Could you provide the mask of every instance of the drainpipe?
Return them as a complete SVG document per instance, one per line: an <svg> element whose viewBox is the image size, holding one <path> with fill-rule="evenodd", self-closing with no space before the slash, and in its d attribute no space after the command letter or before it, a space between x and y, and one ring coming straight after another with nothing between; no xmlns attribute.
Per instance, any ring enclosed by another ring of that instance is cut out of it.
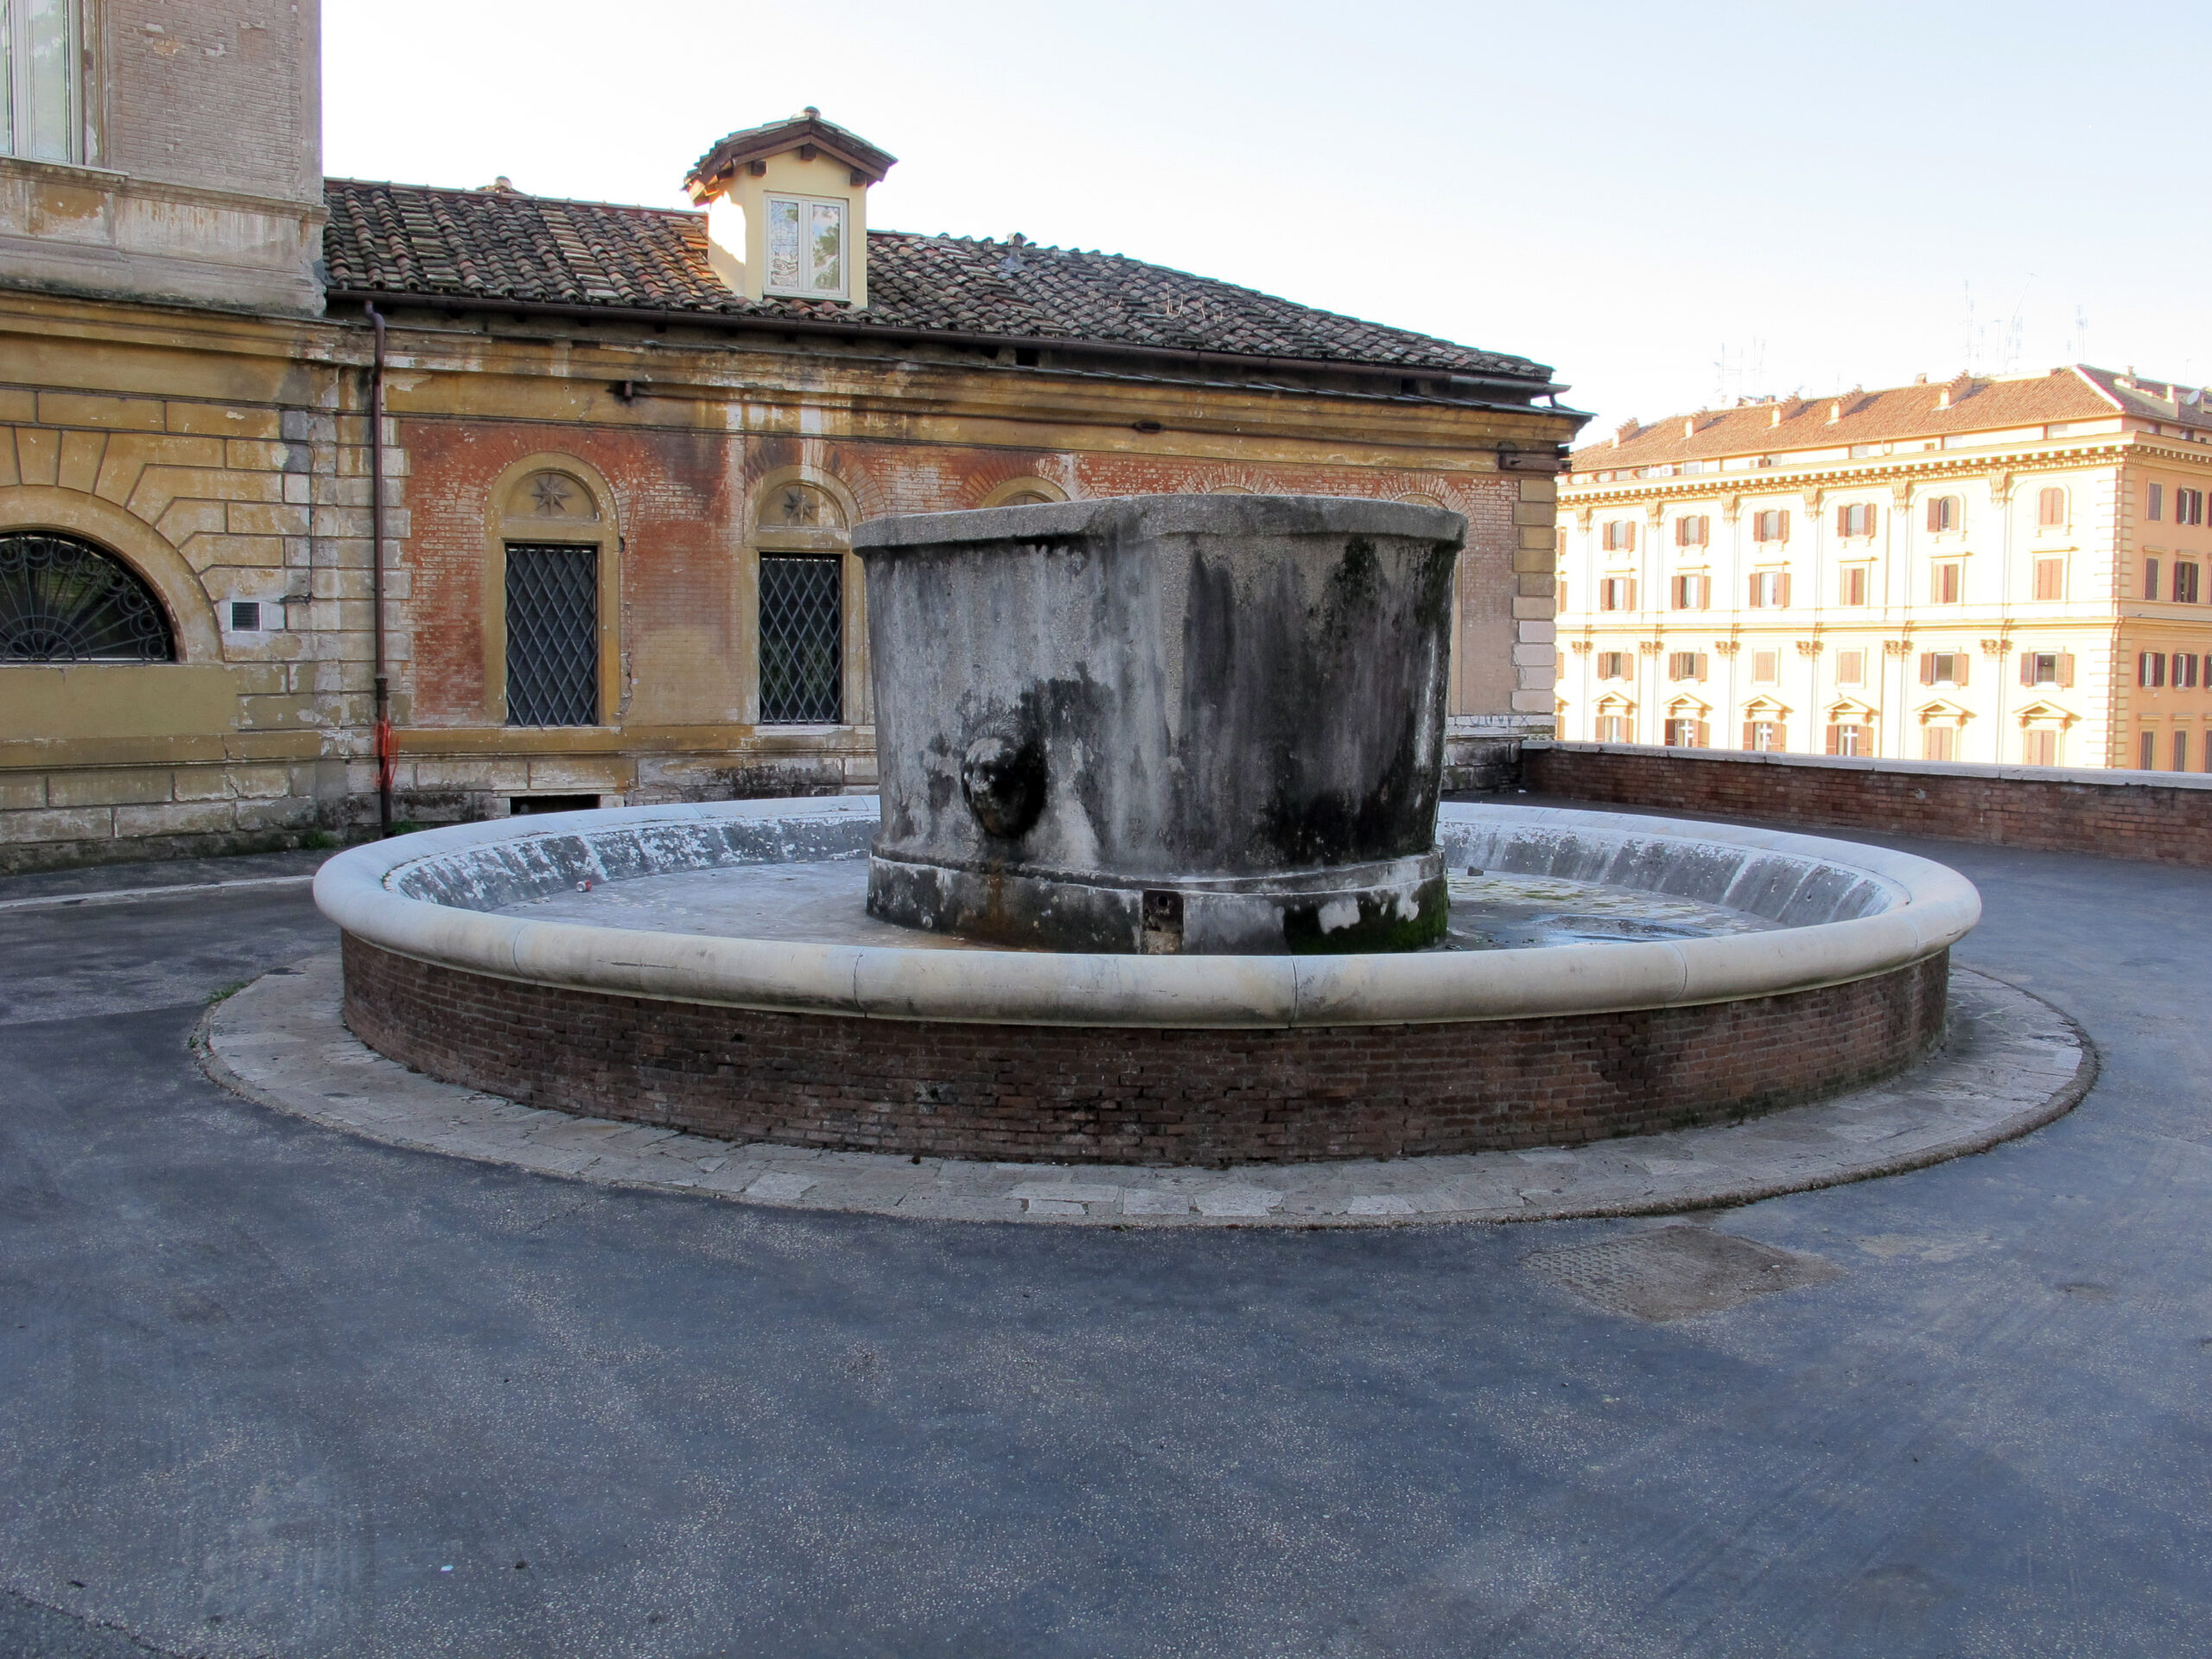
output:
<svg viewBox="0 0 2212 1659"><path fill-rule="evenodd" d="M383 437L385 347L385 320L372 303L365 303L365 311L373 330L373 355L369 390L372 533L372 658L374 699L374 744L377 764L380 836L388 838L391 832L396 747L390 716L389 682L387 675L384 587L385 528Z"/></svg>

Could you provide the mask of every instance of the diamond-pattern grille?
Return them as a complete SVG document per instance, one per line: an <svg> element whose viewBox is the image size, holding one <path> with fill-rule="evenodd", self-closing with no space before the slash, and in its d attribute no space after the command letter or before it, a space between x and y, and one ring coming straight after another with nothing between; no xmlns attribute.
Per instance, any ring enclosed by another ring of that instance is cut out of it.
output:
<svg viewBox="0 0 2212 1659"><path fill-rule="evenodd" d="M761 723L838 723L842 721L842 558L836 556L763 556L760 560L760 717Z"/></svg>
<svg viewBox="0 0 2212 1659"><path fill-rule="evenodd" d="M169 662L176 658L167 619L144 581L113 556L74 537L43 533L0 535L0 662Z"/></svg>
<svg viewBox="0 0 2212 1659"><path fill-rule="evenodd" d="M596 724L598 720L597 548L591 546L509 543L506 550L506 652L508 724L518 726L571 726Z"/></svg>

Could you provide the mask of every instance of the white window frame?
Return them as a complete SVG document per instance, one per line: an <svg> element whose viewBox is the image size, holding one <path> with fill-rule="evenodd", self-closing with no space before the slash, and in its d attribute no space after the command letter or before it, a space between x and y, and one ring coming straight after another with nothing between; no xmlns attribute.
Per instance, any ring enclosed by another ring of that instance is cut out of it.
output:
<svg viewBox="0 0 2212 1659"><path fill-rule="evenodd" d="M29 105L33 82L29 48L30 22L26 0L0 0L0 54L4 54L6 73L0 77L0 155L54 164L84 165L86 143L82 62L85 35L82 0L56 0L63 14L65 41L66 142L62 156L29 156L17 123Z"/></svg>
<svg viewBox="0 0 2212 1659"><path fill-rule="evenodd" d="M769 296L822 301L845 300L850 297L852 278L851 203L845 199L776 192L764 197L764 293ZM815 285L814 244L810 231L813 209L833 208L837 215L839 243L838 268L839 285L833 289ZM794 286L775 281L777 219L779 207L788 204L798 208L799 283Z"/></svg>

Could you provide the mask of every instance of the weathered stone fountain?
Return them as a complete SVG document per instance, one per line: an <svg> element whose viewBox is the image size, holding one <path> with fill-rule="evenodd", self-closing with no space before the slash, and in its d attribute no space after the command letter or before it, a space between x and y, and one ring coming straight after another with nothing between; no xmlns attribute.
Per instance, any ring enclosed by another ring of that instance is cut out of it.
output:
<svg viewBox="0 0 2212 1659"><path fill-rule="evenodd" d="M1059 950L1227 954L1421 949L1444 937L1449 901L1435 837L1453 574L1465 521L1442 508L1344 498L1167 495L877 519L854 537L867 568L883 819L870 863L869 912L905 925Z"/></svg>
<svg viewBox="0 0 2212 1659"><path fill-rule="evenodd" d="M1948 949L1980 914L1972 885L1938 864L1882 849L1765 830L1521 807L1437 804L1456 515L1399 504L1306 498L1157 497L877 520L855 537L868 563L883 798L626 808L460 826L353 849L324 866L315 894L345 933L346 1019L364 1041L434 1076L535 1104L785 1144L1014 1160L1220 1163L1384 1156L1567 1143L1752 1114L1857 1087L1925 1055L1943 1031Z"/></svg>

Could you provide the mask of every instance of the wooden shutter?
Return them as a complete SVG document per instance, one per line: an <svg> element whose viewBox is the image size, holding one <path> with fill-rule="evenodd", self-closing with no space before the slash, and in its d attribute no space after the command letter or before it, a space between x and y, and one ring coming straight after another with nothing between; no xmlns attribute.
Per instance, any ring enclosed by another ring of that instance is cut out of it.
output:
<svg viewBox="0 0 2212 1659"><path fill-rule="evenodd" d="M2069 653L2061 652L2057 657L2057 685L2063 689L2070 689L2074 682L2074 657Z"/></svg>
<svg viewBox="0 0 2212 1659"><path fill-rule="evenodd" d="M1924 685L1932 685L1936 683L1935 673L1936 656L1931 652L1923 652L1920 661L1920 683Z"/></svg>
<svg viewBox="0 0 2212 1659"><path fill-rule="evenodd" d="M1852 532L1852 518L1853 510L1851 506L1840 505L1836 510L1837 534L1840 537L1849 536Z"/></svg>
<svg viewBox="0 0 2212 1659"><path fill-rule="evenodd" d="M1962 689L1968 682L1970 658L1967 652L1961 651L1953 655L1955 672L1954 684Z"/></svg>
<svg viewBox="0 0 2212 1659"><path fill-rule="evenodd" d="M1700 747L1710 747L1709 728L1708 723L1700 720L1694 725L1696 746Z"/></svg>
<svg viewBox="0 0 2212 1659"><path fill-rule="evenodd" d="M1833 757L1840 753L1840 728L1837 724L1831 723L1826 727L1826 753Z"/></svg>
<svg viewBox="0 0 2212 1659"><path fill-rule="evenodd" d="M1941 497L1929 497L1926 503L1926 529L1932 533L1942 530L1941 517Z"/></svg>
<svg viewBox="0 0 2212 1659"><path fill-rule="evenodd" d="M2024 688L2034 685L2035 656L2033 652L2022 652L2019 660L2019 683Z"/></svg>
<svg viewBox="0 0 2212 1659"><path fill-rule="evenodd" d="M1778 540L1785 541L1789 539L1790 514L1786 510L1780 512L1778 516Z"/></svg>
<svg viewBox="0 0 2212 1659"><path fill-rule="evenodd" d="M1790 576L1789 571L1780 573L1777 581L1777 603L1780 607L1788 608L1789 602L1789 592Z"/></svg>
<svg viewBox="0 0 2212 1659"><path fill-rule="evenodd" d="M1746 720L1743 725L1743 749L1749 751L1754 748L1756 741L1755 722Z"/></svg>

